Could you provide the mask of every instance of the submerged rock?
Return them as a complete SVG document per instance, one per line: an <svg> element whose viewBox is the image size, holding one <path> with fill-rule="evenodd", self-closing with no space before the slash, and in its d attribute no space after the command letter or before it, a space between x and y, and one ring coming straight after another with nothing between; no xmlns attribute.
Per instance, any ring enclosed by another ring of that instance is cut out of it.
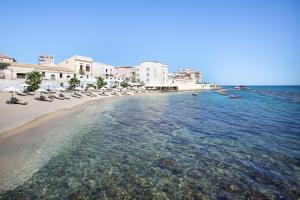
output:
<svg viewBox="0 0 300 200"><path fill-rule="evenodd" d="M182 167L178 164L175 160L167 158L162 158L158 160L158 166L163 169L167 169L171 171L176 174L182 173L183 171Z"/></svg>

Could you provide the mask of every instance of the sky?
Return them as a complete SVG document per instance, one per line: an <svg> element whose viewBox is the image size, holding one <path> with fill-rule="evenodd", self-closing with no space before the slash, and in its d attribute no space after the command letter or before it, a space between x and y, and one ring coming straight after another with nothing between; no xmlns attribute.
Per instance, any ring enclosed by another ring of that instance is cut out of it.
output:
<svg viewBox="0 0 300 200"><path fill-rule="evenodd" d="M0 41L0 53L15 57L19 62L36 63L38 55L50 54L55 56L55 61L59 62L74 55L79 55L91 57L96 61L116 66L125 65L134 66L143 61L155 60L168 64L170 73L182 68L190 68L202 71L204 81L224 85L300 85L300 0L294 0L161 0L81 0L64 1L58 0L40 0L32 1L2 0L0 22L1 26Z"/></svg>

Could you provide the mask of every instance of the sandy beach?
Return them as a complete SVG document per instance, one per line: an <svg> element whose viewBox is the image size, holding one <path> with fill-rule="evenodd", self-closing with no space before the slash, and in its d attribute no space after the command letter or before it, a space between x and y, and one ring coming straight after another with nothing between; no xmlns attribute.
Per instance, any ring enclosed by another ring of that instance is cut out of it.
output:
<svg viewBox="0 0 300 200"><path fill-rule="evenodd" d="M73 109L78 106L89 101L115 97L113 96L104 96L92 97L84 96L80 99L71 97L69 100L60 100L56 99L52 102L48 102L38 101L33 98L40 96L38 92L33 96L22 96L14 95L21 100L29 103L26 105L22 105L6 104L6 100L7 100L11 97L11 93L0 92L0 138L2 138L12 134L18 129L27 125L32 122L39 123L46 120L52 116L49 115L58 115L58 111L62 112L68 110L72 108ZM68 97L70 97L71 93L63 93Z"/></svg>
<svg viewBox="0 0 300 200"><path fill-rule="evenodd" d="M11 98L11 93L4 92L0 91L0 139L4 138L18 132L20 132L33 126L36 126L50 119L60 115L65 112L70 111L76 111L82 105L88 102L93 101L104 99L115 98L122 98L125 96L104 96L90 97L82 94L82 98L76 98L70 96L74 93L63 92L63 94L71 99L60 100L55 98L52 102L48 102L35 100L35 97L39 97L40 94L37 91L35 95L21 96L14 94L14 98L15 97L24 102L28 102L28 105L8 104L7 105L6 101ZM151 93L131 94L131 96L144 95L156 95L160 93L154 92L156 93Z"/></svg>

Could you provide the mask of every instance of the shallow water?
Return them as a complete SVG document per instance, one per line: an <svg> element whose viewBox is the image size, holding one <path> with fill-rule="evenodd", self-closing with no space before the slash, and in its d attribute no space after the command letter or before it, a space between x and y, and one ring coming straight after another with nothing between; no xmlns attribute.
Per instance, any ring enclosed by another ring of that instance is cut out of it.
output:
<svg viewBox="0 0 300 200"><path fill-rule="evenodd" d="M143 96L120 98L102 102L94 102L89 105L81 112L67 119L69 121L61 128L59 124L60 131L69 130L68 137L56 140L56 147L47 160L32 176L19 186L1 193L0 199L154 199L248 199L296 199L300 198L300 92L300 87L252 87L246 90L228 92L242 97L238 99L230 99L226 96L219 95L213 92L202 92L193 97L190 92L168 93L152 96Z"/></svg>

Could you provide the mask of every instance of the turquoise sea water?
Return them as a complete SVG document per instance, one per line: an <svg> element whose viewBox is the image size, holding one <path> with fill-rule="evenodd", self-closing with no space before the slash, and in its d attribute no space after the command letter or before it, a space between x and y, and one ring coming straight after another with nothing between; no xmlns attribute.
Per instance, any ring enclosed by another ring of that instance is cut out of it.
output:
<svg viewBox="0 0 300 200"><path fill-rule="evenodd" d="M242 97L238 99L231 99L211 91L201 92L196 96L192 96L190 92L177 92L151 96L140 96L106 100L102 102L93 102L66 124L73 127L73 134L49 160L34 175L19 186L0 194L0 199L300 199L300 87L251 87L246 90L228 92ZM69 128L65 125L61 130Z"/></svg>

